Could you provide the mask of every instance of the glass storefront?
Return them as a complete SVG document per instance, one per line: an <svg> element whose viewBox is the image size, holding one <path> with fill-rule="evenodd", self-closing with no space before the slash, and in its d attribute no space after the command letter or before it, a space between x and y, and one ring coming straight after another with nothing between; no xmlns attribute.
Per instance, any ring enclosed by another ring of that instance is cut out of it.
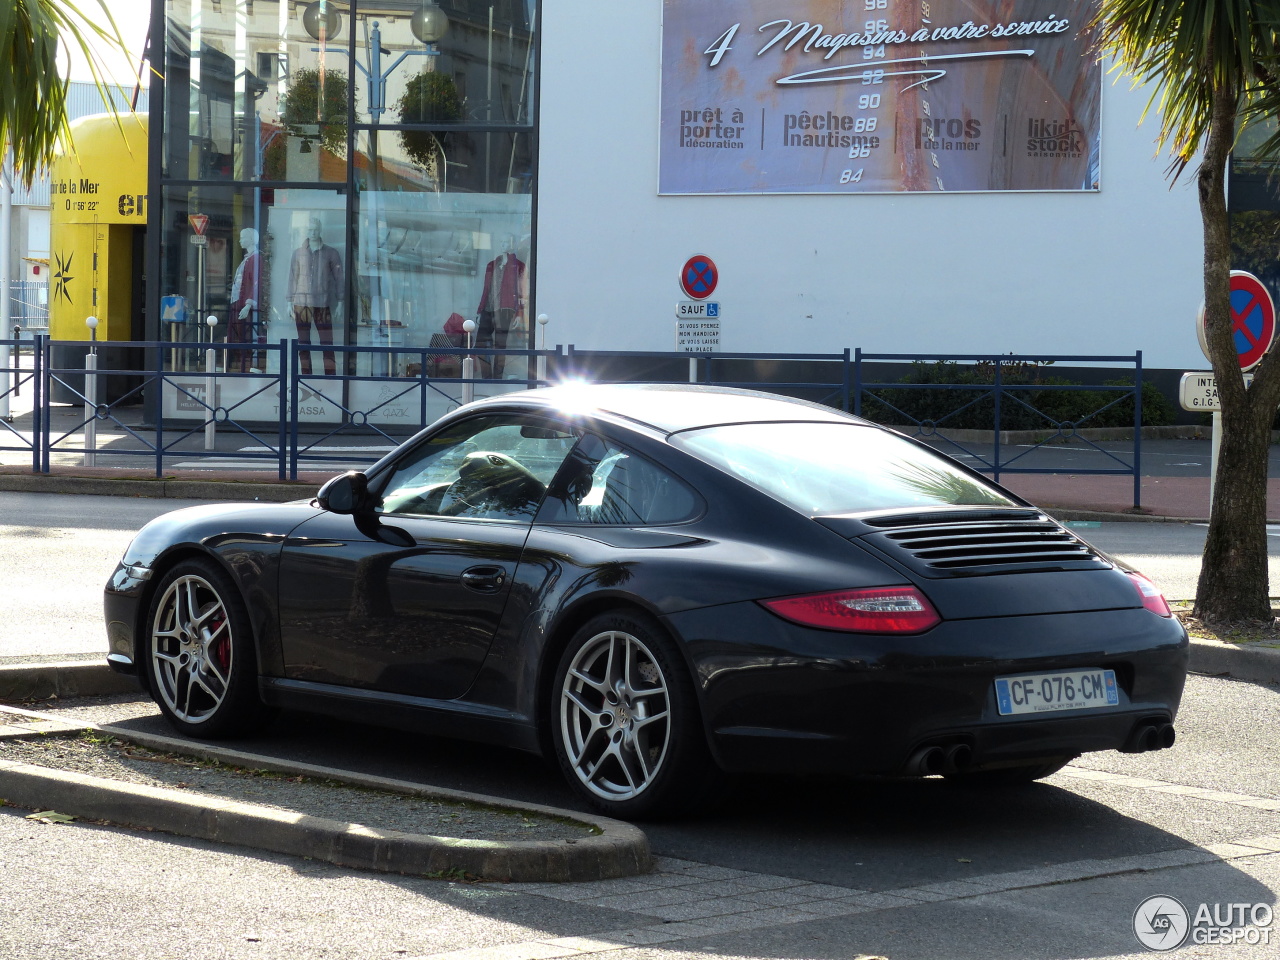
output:
<svg viewBox="0 0 1280 960"><path fill-rule="evenodd" d="M425 373L406 361L378 356L348 362L324 347L334 344L418 347L462 345L464 321L476 321L476 346L524 348L532 312L536 0L382 0L296 3L277 0L167 0L161 172L159 339L208 340L200 320L215 315L214 340L250 344L296 338L315 347L301 356L302 372L405 376ZM523 359L495 358L485 366L484 376L524 378ZM238 369L268 369L278 358L245 348L228 364Z"/></svg>

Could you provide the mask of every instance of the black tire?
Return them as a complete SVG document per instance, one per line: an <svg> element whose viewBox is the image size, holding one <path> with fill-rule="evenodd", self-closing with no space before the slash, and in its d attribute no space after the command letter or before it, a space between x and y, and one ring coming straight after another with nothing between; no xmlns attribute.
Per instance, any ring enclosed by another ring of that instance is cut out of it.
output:
<svg viewBox="0 0 1280 960"><path fill-rule="evenodd" d="M1033 763L1002 767L989 770L979 770L944 774L945 778L954 783L967 786L998 787L1024 785L1045 778L1059 771L1073 760L1076 756L1068 756L1049 759Z"/></svg>
<svg viewBox="0 0 1280 960"><path fill-rule="evenodd" d="M686 664L671 638L653 619L637 611L620 610L596 616L577 630L564 651L554 675L547 721L558 762L569 785L596 810L622 819L649 819L698 812L716 795L722 776L708 748L696 695Z"/></svg>
<svg viewBox="0 0 1280 960"><path fill-rule="evenodd" d="M212 739L243 735L258 729L271 715L258 696L256 657L249 616L237 589L226 573L210 560L192 559L176 564L161 576L147 614L144 652L152 696L171 725L180 732L193 737Z"/></svg>

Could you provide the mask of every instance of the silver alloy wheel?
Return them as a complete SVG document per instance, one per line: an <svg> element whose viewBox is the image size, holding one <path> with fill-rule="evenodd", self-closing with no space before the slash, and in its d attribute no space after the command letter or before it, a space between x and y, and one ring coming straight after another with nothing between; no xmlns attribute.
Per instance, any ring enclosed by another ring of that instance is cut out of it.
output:
<svg viewBox="0 0 1280 960"><path fill-rule="evenodd" d="M560 690L560 717L562 741L568 760L581 783L592 793L607 800L620 801L635 798L653 783L666 759L671 736L670 705L666 682L659 663L647 646L632 634L617 630L599 633L583 644L570 663Z"/></svg>
<svg viewBox="0 0 1280 960"><path fill-rule="evenodd" d="M190 723L201 723L215 714L226 698L231 676L234 656L231 629L227 609L214 587L203 577L187 574L176 579L166 590L157 607L151 633L151 651L158 694L170 711L180 720Z"/></svg>

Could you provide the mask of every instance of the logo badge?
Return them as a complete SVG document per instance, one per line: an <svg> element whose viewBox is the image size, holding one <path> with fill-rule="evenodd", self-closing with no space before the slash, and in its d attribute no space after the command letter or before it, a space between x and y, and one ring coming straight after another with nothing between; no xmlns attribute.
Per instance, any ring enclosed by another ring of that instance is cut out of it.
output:
<svg viewBox="0 0 1280 960"><path fill-rule="evenodd" d="M1141 902L1135 912L1133 919L1133 931L1140 943L1147 948L1158 951L1168 951L1180 947L1186 939L1190 924L1190 917L1184 905L1175 898L1167 896L1152 896Z"/></svg>

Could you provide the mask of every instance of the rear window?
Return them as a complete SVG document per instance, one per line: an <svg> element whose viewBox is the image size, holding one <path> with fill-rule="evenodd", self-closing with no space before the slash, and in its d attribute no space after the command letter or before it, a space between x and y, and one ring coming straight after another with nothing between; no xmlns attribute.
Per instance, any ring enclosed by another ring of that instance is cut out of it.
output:
<svg viewBox="0 0 1280 960"><path fill-rule="evenodd" d="M972 476L947 459L889 432L854 424L805 422L739 424L692 430L673 436L672 441L683 449L762 490L803 513L814 516L876 510L951 505L1015 505L1013 501L980 478Z"/></svg>

